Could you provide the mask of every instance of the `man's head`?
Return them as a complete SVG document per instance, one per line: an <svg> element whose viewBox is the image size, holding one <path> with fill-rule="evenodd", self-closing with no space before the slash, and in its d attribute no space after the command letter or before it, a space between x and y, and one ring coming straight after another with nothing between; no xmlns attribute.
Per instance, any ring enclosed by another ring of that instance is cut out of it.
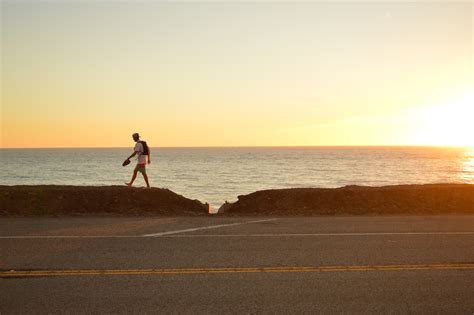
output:
<svg viewBox="0 0 474 315"><path fill-rule="evenodd" d="M140 136L139 135L138 133L134 133L132 136L132 137L135 142L139 141Z"/></svg>

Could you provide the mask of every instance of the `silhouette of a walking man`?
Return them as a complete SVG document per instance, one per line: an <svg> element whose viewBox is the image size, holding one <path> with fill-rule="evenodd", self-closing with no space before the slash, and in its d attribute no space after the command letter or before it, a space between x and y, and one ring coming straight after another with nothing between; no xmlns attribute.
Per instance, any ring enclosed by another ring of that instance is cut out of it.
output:
<svg viewBox="0 0 474 315"><path fill-rule="evenodd" d="M151 164L151 157L149 148L145 141L140 140L140 137L138 133L134 133L132 136L133 140L136 142L133 154L126 159L127 162L133 157L137 156L137 164L134 170L133 175L129 183L124 183L128 186L131 187L136 178L138 171L142 174L148 188L150 188L148 177L146 171L146 163Z"/></svg>

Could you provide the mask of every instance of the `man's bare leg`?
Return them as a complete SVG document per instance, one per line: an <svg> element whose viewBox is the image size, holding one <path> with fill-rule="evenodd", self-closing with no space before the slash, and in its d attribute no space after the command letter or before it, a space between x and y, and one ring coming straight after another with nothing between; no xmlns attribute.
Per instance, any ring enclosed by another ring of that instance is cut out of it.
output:
<svg viewBox="0 0 474 315"><path fill-rule="evenodd" d="M142 173L142 174L147 185L147 188L150 188L150 186L147 174L146 173Z"/></svg>
<svg viewBox="0 0 474 315"><path fill-rule="evenodd" d="M128 183L124 183L128 186L131 187L136 178L137 174L137 171L134 171L133 174L131 181Z"/></svg>

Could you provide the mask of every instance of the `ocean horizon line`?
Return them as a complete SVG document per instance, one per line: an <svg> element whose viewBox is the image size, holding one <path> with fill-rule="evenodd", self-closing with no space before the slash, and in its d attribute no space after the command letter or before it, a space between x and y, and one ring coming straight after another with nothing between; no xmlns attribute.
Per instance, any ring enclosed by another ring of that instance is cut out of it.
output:
<svg viewBox="0 0 474 315"><path fill-rule="evenodd" d="M366 149L375 148L394 148L398 149L403 148L427 148L450 149L467 149L471 147L465 146L457 145L459 146L443 145L283 145L267 146L261 145L263 146L150 146L150 148L171 149L326 149L349 148ZM72 149L126 149L132 147L133 143L129 146L116 146L104 147L100 146L82 147L1 147L0 150L46 150L50 149L52 150L59 149L57 150L65 149L63 150Z"/></svg>

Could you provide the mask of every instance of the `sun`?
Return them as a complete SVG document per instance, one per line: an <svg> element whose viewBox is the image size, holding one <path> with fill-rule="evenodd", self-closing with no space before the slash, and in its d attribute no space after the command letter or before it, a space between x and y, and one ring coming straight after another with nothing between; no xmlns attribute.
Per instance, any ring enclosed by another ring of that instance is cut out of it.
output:
<svg viewBox="0 0 474 315"><path fill-rule="evenodd" d="M474 148L474 90L472 89L460 96L446 103L420 108L415 111L415 115L416 130L413 141L414 143L424 145L447 146L461 146Z"/></svg>

